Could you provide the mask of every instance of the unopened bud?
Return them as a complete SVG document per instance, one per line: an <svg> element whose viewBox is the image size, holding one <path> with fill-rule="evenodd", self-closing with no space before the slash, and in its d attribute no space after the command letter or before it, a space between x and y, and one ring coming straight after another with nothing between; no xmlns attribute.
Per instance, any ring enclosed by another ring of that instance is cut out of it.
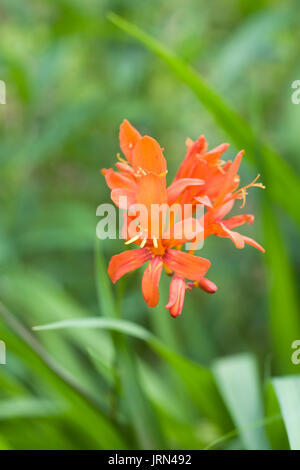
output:
<svg viewBox="0 0 300 470"><path fill-rule="evenodd" d="M202 278L201 281L198 281L198 287L205 291L206 292L212 294L216 292L218 288L217 287L213 282L205 278Z"/></svg>

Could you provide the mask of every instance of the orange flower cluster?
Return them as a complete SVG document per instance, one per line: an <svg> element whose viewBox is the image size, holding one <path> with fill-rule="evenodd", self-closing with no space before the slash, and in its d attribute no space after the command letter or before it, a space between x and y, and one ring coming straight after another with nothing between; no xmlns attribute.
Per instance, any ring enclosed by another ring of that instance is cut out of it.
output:
<svg viewBox="0 0 300 470"><path fill-rule="evenodd" d="M128 222L136 217L130 213L130 205L141 204L147 208L146 215L139 217L137 234L131 238L126 222L123 235L126 240L125 245L133 243L140 247L112 257L107 271L114 283L124 275L148 262L142 278L142 293L148 306L153 307L157 305L159 298L159 283L163 267L171 277L169 296L169 301L166 306L173 318L181 314L186 290L198 287L209 293L215 293L218 287L205 276L211 264L209 260L194 255L194 250L182 251L182 245L188 241L195 241L201 232L205 239L209 234L231 239L237 248L243 248L246 242L264 252L263 248L255 241L233 230L237 227L246 223L251 224L255 218L252 214L246 214L225 218L231 210L236 199L241 199L244 208L247 188L254 186L264 188L256 179L247 186L240 188L238 172L244 151L239 152L233 162L220 160L229 144L223 144L207 152L207 144L203 135L195 142L187 140L187 153L171 185L167 187L166 182L167 166L162 150L156 140L148 136L143 136L125 119L120 128L120 146L126 160L118 156L117 171L111 168L101 170L111 191L111 199L119 208L126 209L125 216ZM168 208L175 204L183 206L188 204L195 208L197 204L203 204L205 212L200 223L193 215L171 222L167 236L163 212L158 224L149 217L152 205L161 205ZM185 227L183 236L182 231L183 223ZM126 207L121 203L127 201Z"/></svg>

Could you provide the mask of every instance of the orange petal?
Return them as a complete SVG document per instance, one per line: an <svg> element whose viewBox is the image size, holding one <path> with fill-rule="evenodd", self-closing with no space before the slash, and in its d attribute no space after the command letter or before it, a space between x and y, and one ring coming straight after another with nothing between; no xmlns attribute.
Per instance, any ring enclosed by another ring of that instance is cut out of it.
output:
<svg viewBox="0 0 300 470"><path fill-rule="evenodd" d="M227 193L231 192L233 188L235 185L235 180L244 152L242 149L237 155L235 159L230 166L227 172L225 180L217 199L215 203L215 206L219 205L223 200Z"/></svg>
<svg viewBox="0 0 300 470"><path fill-rule="evenodd" d="M159 292L158 288L162 270L163 266L163 263L161 259L162 258L155 256L149 263L147 267L144 272L142 280L142 288L143 296L145 301L149 307L154 307L158 304L159 296Z"/></svg>
<svg viewBox="0 0 300 470"><path fill-rule="evenodd" d="M238 249L240 249L244 248L244 243L243 236L237 232L227 229L226 226L221 223L220 225L220 229L218 234L219 236L228 237L230 238Z"/></svg>
<svg viewBox="0 0 300 470"><path fill-rule="evenodd" d="M138 190L136 196L136 200L137 204L141 204L145 210L141 211L140 216L140 223L142 231L146 231L152 237L161 238L165 224L165 217L167 209L167 195L165 178L162 178L153 174L147 174L146 176L142 176L138 185ZM158 210L161 205L162 211Z"/></svg>
<svg viewBox="0 0 300 470"><path fill-rule="evenodd" d="M136 269L143 265L147 260L151 258L151 255L149 251L143 248L141 249L135 249L123 252L119 254L112 257L109 264L108 269L108 273L113 283L114 283L124 275L127 273Z"/></svg>
<svg viewBox="0 0 300 470"><path fill-rule="evenodd" d="M204 196L195 197L194 199L201 204L202 204L207 207L211 208L213 207L210 199L207 195L202 195Z"/></svg>
<svg viewBox="0 0 300 470"><path fill-rule="evenodd" d="M254 240L248 237L244 236L243 235L244 242L258 249L259 250L263 253L265 253L265 249L259 244Z"/></svg>
<svg viewBox="0 0 300 470"><path fill-rule="evenodd" d="M171 281L169 291L169 300L165 308L168 309L172 317L176 317L181 314L183 307L184 300L185 294L185 283L184 279L178 276L174 275Z"/></svg>
<svg viewBox="0 0 300 470"><path fill-rule="evenodd" d="M112 169L109 169L105 171L105 179L108 186L111 189L125 188L134 191L138 188L135 182L132 177L123 175L120 173L116 172Z"/></svg>
<svg viewBox="0 0 300 470"><path fill-rule="evenodd" d="M200 179L196 178L180 178L172 183L167 189L168 198L168 202L170 205L174 203L185 189L188 187L195 186L200 186L204 184L204 181Z"/></svg>
<svg viewBox="0 0 300 470"><path fill-rule="evenodd" d="M167 193L165 180L162 178L153 174L149 174L141 177L138 184L138 188L136 198L137 203L143 204L146 206L151 208L152 204L167 204Z"/></svg>
<svg viewBox="0 0 300 470"><path fill-rule="evenodd" d="M175 273L184 278L197 281L201 280L208 270L211 264L209 260L176 250L167 248L165 255L163 259L168 268L175 272Z"/></svg>
<svg viewBox="0 0 300 470"><path fill-rule="evenodd" d="M203 227L199 220L192 218L187 218L180 221L175 224L163 235L163 239L169 240L168 246L171 248L176 245L183 244L192 240L199 234L203 231Z"/></svg>
<svg viewBox="0 0 300 470"><path fill-rule="evenodd" d="M128 211L124 211L123 216L123 221L121 235L124 240L128 240L134 236L133 234L129 233L131 231L129 230L132 226L131 224L136 218L136 216L131 216ZM136 232L135 235L137 234Z"/></svg>
<svg viewBox="0 0 300 470"><path fill-rule="evenodd" d="M111 198L115 205L121 209L126 210L133 204L135 203L135 196L136 196L135 192L128 189L123 188L119 188L117 189L113 189L111 192Z"/></svg>
<svg viewBox="0 0 300 470"><path fill-rule="evenodd" d="M264 253L265 251L263 247L254 240L237 232L233 231L229 229L222 223L218 224L214 224L214 230L212 233L216 234L215 235L227 238L227 237L231 239L237 248L241 249L244 248L245 243L249 244L258 249L262 252Z"/></svg>
<svg viewBox="0 0 300 470"><path fill-rule="evenodd" d="M133 155L133 151L137 142L138 142L141 137L140 133L126 120L124 120L120 127L119 137L121 150L127 158L128 162L132 164Z"/></svg>
<svg viewBox="0 0 300 470"><path fill-rule="evenodd" d="M242 225L246 223L250 224L249 225L253 223L254 219L254 215L248 214L244 214L242 215L238 215L222 221L223 225L224 225L229 229L235 228Z"/></svg>
<svg viewBox="0 0 300 470"><path fill-rule="evenodd" d="M180 166L175 178L176 181L181 178L192 177L195 169L198 163L197 159L195 157L196 155L203 154L207 148L207 144L204 136L202 134L197 140L197 141L188 146L188 149L185 158Z"/></svg>
<svg viewBox="0 0 300 470"><path fill-rule="evenodd" d="M205 154L205 158L208 163L211 164L216 164L219 160L223 153L225 153L229 146L229 144L227 143L223 143L213 149Z"/></svg>
<svg viewBox="0 0 300 470"><path fill-rule="evenodd" d="M234 205L234 199L232 199L227 202L223 204L218 209L214 211L214 219L217 220L223 219L232 209Z"/></svg>
<svg viewBox="0 0 300 470"><path fill-rule="evenodd" d="M137 143L134 149L133 156L133 167L136 172L140 171L144 171L146 173L152 173L157 175L161 175L165 173L167 168L166 165L166 161L163 155L162 150L156 140L148 136L143 136Z"/></svg>
<svg viewBox="0 0 300 470"><path fill-rule="evenodd" d="M128 173L130 175L134 175L134 171L132 167L129 165L123 162L117 162L116 165L117 168L124 173Z"/></svg>

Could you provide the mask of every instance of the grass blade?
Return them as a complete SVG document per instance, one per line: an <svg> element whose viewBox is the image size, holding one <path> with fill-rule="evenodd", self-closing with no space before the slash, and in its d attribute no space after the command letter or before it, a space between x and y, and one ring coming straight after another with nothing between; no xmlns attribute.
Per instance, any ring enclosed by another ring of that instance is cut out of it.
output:
<svg viewBox="0 0 300 470"><path fill-rule="evenodd" d="M293 272L289 260L286 248L281 236L277 222L269 205L265 204L264 211L264 223L266 242L266 254L269 271L270 299L270 325L272 340L278 366L281 373L297 373L297 367L292 363L291 358L292 350L291 348L292 342L300 337L300 324L298 299L296 285Z"/></svg>
<svg viewBox="0 0 300 470"><path fill-rule="evenodd" d="M212 373L207 369L185 358L166 346L146 329L129 321L104 318L90 318L79 320L70 320L34 327L35 331L71 328L94 328L107 329L120 332L124 334L132 336L146 342L149 346L169 364L177 375L181 378L191 398L200 411L223 429L228 430L231 423L222 401L217 391Z"/></svg>
<svg viewBox="0 0 300 470"><path fill-rule="evenodd" d="M56 392L58 400L64 399L68 405L65 417L79 430L83 428L84 432L89 438L90 445L96 448L108 449L110 448L123 449L128 447L118 430L109 420L96 403L85 394L60 365L53 360L32 335L4 306L0 304L0 316L9 329L5 334L5 340L9 350L16 353L20 357L25 357L32 371L38 376L39 380L44 380L49 391ZM11 335L12 330L15 334Z"/></svg>
<svg viewBox="0 0 300 470"><path fill-rule="evenodd" d="M0 401L0 420L17 418L21 417L23 418L29 417L29 418L45 416L51 416L59 414L61 411L57 405L48 400L44 400L40 399L24 397L20 397L12 399L5 399Z"/></svg>
<svg viewBox="0 0 300 470"><path fill-rule="evenodd" d="M272 379L268 379L265 385L265 393L266 415L268 422L266 425L266 430L271 446L272 450L289 450L289 444L283 419L278 400L275 391ZM278 420L270 420L274 416L278 416Z"/></svg>
<svg viewBox="0 0 300 470"><path fill-rule="evenodd" d="M229 410L236 427L240 429L241 437L246 448L252 450L268 449L269 445L264 431L261 427L251 428L249 425L256 422L262 421L264 417L260 387L256 362L251 355L237 355L216 361L213 368L215 377L222 396Z"/></svg>
<svg viewBox="0 0 300 470"><path fill-rule="evenodd" d="M274 386L285 424L291 449L294 450L300 450L300 409L299 405L300 399L300 376L295 377L291 376L289 377L285 377L273 379Z"/></svg>

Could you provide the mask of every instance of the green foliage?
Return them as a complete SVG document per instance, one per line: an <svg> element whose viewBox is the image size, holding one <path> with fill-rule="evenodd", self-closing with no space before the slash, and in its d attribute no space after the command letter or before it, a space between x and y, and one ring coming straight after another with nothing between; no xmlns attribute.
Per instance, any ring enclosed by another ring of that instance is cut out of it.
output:
<svg viewBox="0 0 300 470"><path fill-rule="evenodd" d="M273 382L275 390L279 403L288 436L290 447L293 450L300 450L300 444L299 421L300 418L298 402L299 403L300 384L299 377L286 376L288 377L283 377L274 379Z"/></svg>
<svg viewBox="0 0 300 470"><path fill-rule="evenodd" d="M264 415L257 366L253 357L245 355L231 357L221 359L215 362L213 368L215 376L225 402L229 409L236 427L240 429L241 437L244 443L246 449L254 450L255 449L269 449L269 444L262 428L258 427L253 429L250 427L254 423L260 423L263 419Z"/></svg>

